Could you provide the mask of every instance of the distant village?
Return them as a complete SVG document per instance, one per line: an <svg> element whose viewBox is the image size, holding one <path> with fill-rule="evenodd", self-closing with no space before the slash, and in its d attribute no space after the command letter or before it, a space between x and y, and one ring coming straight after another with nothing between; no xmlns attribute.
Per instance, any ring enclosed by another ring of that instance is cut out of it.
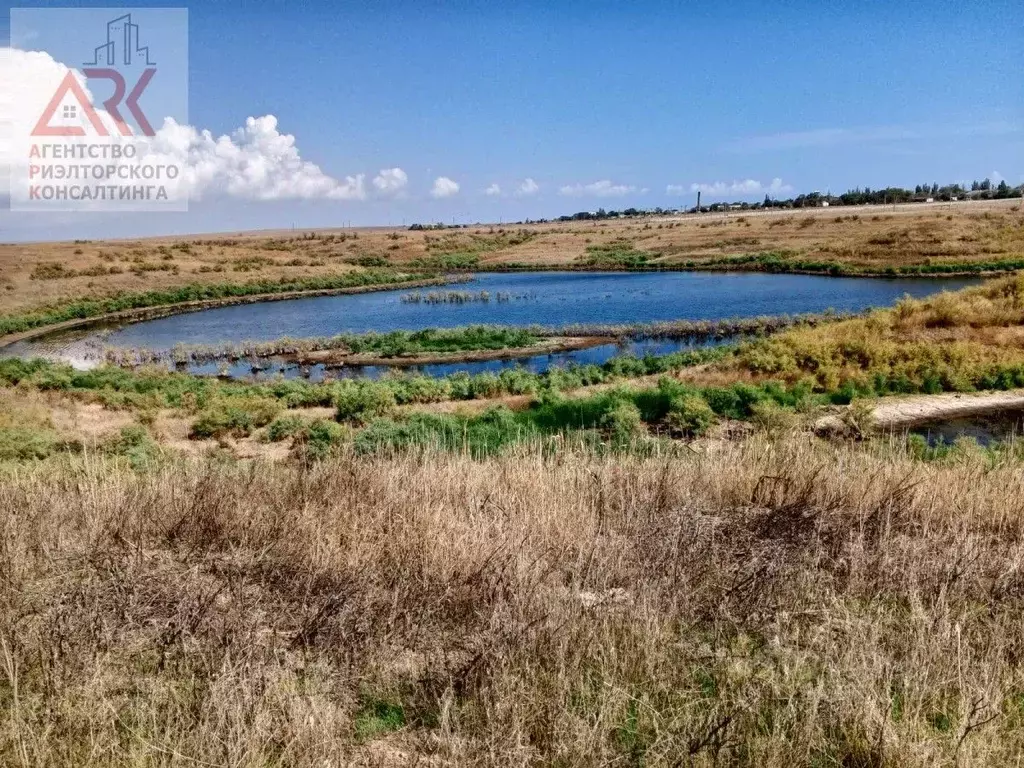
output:
<svg viewBox="0 0 1024 768"><path fill-rule="evenodd" d="M969 185L957 183L941 186L936 183L917 186L913 189L889 187L883 189L859 188L836 195L817 191L786 199L774 199L768 195L761 202L739 201L720 201L701 205L699 192L696 204L689 208L667 208L639 209L632 207L621 211L601 209L560 216L556 221L593 220L650 215L675 215L687 213L708 213L732 211L752 211L770 209L795 209L846 206L947 202L970 200L992 200L1024 197L1024 184L1012 187L1002 180L994 184L988 179L973 182Z"/></svg>
<svg viewBox="0 0 1024 768"><path fill-rule="evenodd" d="M514 225L626 218L740 211L753 211L777 209L797 209L873 205L884 205L991 200L1024 198L1024 183L1011 188L1004 179L994 184L989 178L967 184L955 183L941 186L936 183L917 185L913 188L889 187L883 189L857 188L838 195L816 191L785 199L776 199L767 194L763 201L718 201L706 204L701 203L698 191L695 206L674 208L668 207L641 208L631 207L620 210L599 208L593 211L581 211L551 219L539 218L507 223ZM471 225L439 222L430 224L414 223L409 230L437 230L467 227Z"/></svg>

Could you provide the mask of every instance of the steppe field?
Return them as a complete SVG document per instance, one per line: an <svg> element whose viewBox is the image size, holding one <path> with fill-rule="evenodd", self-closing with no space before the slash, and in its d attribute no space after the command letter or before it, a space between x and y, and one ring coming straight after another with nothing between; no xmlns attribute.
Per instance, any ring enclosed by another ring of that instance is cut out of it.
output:
<svg viewBox="0 0 1024 768"><path fill-rule="evenodd" d="M686 216L440 229L333 229L0 246L0 327L7 340L117 312L174 308L178 304L405 286L488 269L713 269L857 276L974 275L985 282L859 314L760 320L714 346L538 372L517 368L440 377L403 371L372 379L198 376L160 364L76 368L55 361L0 358L0 765L151 766L947 766L1018 765L1024 752L1024 445L1016 438L1024 381L1024 211L1012 202ZM533 330L492 328L339 339L347 351L379 355L475 353L540 344ZM950 441L930 439L918 425L967 418Z"/></svg>
<svg viewBox="0 0 1024 768"><path fill-rule="evenodd" d="M319 229L210 234L126 240L0 245L0 305L5 315L87 296L106 296L121 291L140 292L193 284L239 283L253 280L294 281L368 268L423 270L598 268L739 269L874 274L929 274L1016 269L1024 251L1024 216L1019 199L998 201L798 209L534 224L485 224L435 230L396 228Z"/></svg>

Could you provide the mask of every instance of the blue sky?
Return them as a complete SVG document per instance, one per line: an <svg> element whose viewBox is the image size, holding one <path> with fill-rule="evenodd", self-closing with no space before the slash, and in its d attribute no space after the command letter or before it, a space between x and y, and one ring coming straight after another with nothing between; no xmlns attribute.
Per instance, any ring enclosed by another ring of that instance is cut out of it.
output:
<svg viewBox="0 0 1024 768"><path fill-rule="evenodd" d="M846 4L798 2L664 3L540 2L516 3L386 2L373 3L189 3L189 124L217 135L232 133L251 116L275 115L279 132L293 135L301 157L335 180L364 173L365 199L254 199L210 192L183 214L0 214L0 241L351 224L511 220L587 209L693 205L695 183L710 197L761 199L775 180L775 193L968 180L998 173L1013 185L1024 181L1024 87L1019 73L1024 37L1024 5L1019 0L921 3L863 2ZM372 181L382 169L401 168L407 181L398 194L378 194ZM459 192L435 198L430 191L439 176L456 182ZM12 46L31 50L33 41L14 38ZM24 3L35 8L76 3Z"/></svg>

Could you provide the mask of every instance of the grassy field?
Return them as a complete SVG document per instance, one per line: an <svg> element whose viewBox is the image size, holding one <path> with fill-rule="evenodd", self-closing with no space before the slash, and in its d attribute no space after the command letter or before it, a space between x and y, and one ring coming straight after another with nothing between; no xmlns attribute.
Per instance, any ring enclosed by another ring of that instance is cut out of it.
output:
<svg viewBox="0 0 1024 768"><path fill-rule="evenodd" d="M1017 269L1024 265L1024 215L1017 200L918 206L839 208L778 212L744 213L514 226L481 225L458 229L418 231L393 228L233 234L110 241L1 245L0 250L0 313L9 314L82 299L168 289L195 284L242 283L256 279L279 282L328 277L369 269L394 268L417 271L516 268L697 268L808 271L827 273L935 273L981 269Z"/></svg>
<svg viewBox="0 0 1024 768"><path fill-rule="evenodd" d="M821 318L729 346L534 374L519 370L442 378L397 373L377 381L219 381L153 368L80 371L46 362L0 361L0 688L0 766L592 765L909 766L1015 764L1024 749L1024 637L1019 577L1023 443L929 445L919 438L873 430L871 404L882 395L1024 388L1024 277L1011 276L856 317ZM460 329L359 340L379 350L409 344L442 349L521 342L527 330ZM825 438L815 435L823 414L842 425ZM352 265L353 276L383 268Z"/></svg>
<svg viewBox="0 0 1024 768"><path fill-rule="evenodd" d="M346 456L313 465L179 461L134 471L117 456L50 462L5 470L0 628L0 760L9 765L643 765L1010 765L1023 751L1024 690L1019 553L1021 475L1016 464L994 468L968 454L949 462L922 462L897 448L828 445L794 435L749 440L679 457L599 457L567 444L555 459L534 448L486 462L433 451L393 457Z"/></svg>

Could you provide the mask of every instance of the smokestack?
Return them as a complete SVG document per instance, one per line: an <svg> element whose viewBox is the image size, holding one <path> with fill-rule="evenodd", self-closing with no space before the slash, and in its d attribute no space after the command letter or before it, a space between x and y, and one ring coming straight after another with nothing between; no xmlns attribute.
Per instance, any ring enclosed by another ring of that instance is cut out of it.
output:
<svg viewBox="0 0 1024 768"><path fill-rule="evenodd" d="M701 207L700 203L701 199L701 191L698 190L697 195L696 212L700 214Z"/></svg>

